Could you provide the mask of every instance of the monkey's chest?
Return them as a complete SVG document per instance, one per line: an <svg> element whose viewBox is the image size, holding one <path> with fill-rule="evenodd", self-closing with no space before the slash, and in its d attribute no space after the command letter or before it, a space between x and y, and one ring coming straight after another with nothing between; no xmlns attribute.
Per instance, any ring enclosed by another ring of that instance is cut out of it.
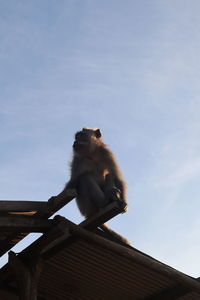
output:
<svg viewBox="0 0 200 300"><path fill-rule="evenodd" d="M81 173L93 173L95 177L101 181L105 179L105 177L109 172L107 168L101 163L100 163L97 161L88 159L82 162L80 167Z"/></svg>

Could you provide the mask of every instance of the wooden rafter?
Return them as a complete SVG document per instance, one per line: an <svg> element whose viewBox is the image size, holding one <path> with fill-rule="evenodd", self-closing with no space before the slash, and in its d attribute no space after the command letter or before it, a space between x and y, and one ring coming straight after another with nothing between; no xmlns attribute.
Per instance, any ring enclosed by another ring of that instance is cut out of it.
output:
<svg viewBox="0 0 200 300"><path fill-rule="evenodd" d="M34 218L39 219L37 218L42 218L47 219L50 217L65 205L71 201L76 195L76 191L74 190L69 190L64 193L62 192L56 196L55 197L51 197L47 202L45 202L47 205L47 209L42 211L38 211L34 214ZM1 240L0 247L0 257L4 254L9 250L18 242L24 238L28 233L26 232L27 233L21 232L23 233L19 234L19 231L14 231L7 235L6 236L5 238Z"/></svg>
<svg viewBox="0 0 200 300"><path fill-rule="evenodd" d="M40 219L42 218L37 219L33 217L22 216L18 215L20 216L14 216L0 217L0 233L5 231L8 232L16 231L21 232L44 232L50 228L52 224L52 220L44 219Z"/></svg>
<svg viewBox="0 0 200 300"><path fill-rule="evenodd" d="M20 201L14 200L16 201L5 200L1 200L0 203L0 212L28 212L32 211L35 212L39 211L42 212L46 210L47 210L48 206L47 207L47 202L43 201Z"/></svg>

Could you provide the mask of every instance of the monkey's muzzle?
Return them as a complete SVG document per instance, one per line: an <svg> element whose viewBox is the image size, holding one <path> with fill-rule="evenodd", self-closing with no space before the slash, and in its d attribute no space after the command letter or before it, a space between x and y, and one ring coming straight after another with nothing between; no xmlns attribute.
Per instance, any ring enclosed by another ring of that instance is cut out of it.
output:
<svg viewBox="0 0 200 300"><path fill-rule="evenodd" d="M73 144L73 148L75 151L79 151L85 148L86 147L86 143L84 142L77 142L76 140Z"/></svg>

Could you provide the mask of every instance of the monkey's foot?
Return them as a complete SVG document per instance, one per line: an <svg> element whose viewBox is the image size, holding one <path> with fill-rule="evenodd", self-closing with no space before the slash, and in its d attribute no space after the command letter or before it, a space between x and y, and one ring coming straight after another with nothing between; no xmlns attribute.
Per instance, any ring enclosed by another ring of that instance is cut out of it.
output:
<svg viewBox="0 0 200 300"><path fill-rule="evenodd" d="M128 206L126 202L121 198L121 191L117 188L116 187L112 189L109 194L109 197L108 197L111 202L114 201L118 202L120 207L123 209L123 213L127 211L128 210Z"/></svg>
<svg viewBox="0 0 200 300"><path fill-rule="evenodd" d="M121 205L120 203L121 207L122 205L123 211L122 213L123 213L127 212L128 208L128 204L122 199L120 199L121 201Z"/></svg>
<svg viewBox="0 0 200 300"><path fill-rule="evenodd" d="M128 206L126 202L121 198L117 198L119 199L114 200L118 202L119 207L123 210L122 213L124 213L128 210Z"/></svg>

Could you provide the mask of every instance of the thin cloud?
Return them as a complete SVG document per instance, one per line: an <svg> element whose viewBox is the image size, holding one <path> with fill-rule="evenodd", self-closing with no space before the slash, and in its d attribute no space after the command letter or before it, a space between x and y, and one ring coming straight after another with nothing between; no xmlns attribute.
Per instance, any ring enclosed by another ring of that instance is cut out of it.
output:
<svg viewBox="0 0 200 300"><path fill-rule="evenodd" d="M190 181L200 175L200 157L196 157L198 158L194 158L187 162L183 161L177 166L173 169L173 168L167 171L165 176L159 174L152 180L154 187L159 188L163 188L178 187L178 186Z"/></svg>

